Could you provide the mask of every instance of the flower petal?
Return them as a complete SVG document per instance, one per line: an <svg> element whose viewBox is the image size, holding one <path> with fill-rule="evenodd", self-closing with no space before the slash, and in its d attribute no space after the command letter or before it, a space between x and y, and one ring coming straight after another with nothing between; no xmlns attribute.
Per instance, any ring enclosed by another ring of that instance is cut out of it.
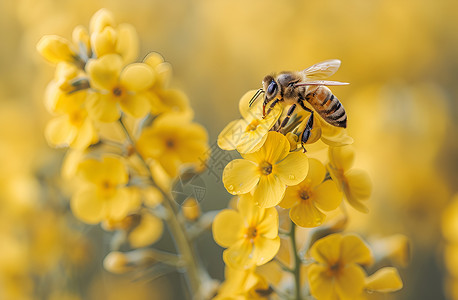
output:
<svg viewBox="0 0 458 300"><path fill-rule="evenodd" d="M138 196L134 188L118 188L112 197L104 200L107 201L106 208L106 214L104 218L112 220L121 220L125 218L134 207L140 204Z"/></svg>
<svg viewBox="0 0 458 300"><path fill-rule="evenodd" d="M72 211L76 217L84 222L91 224L95 224L103 220L104 212L104 207L105 205L102 199L99 198L98 199L96 189L90 186L86 186L81 189L74 194L70 202Z"/></svg>
<svg viewBox="0 0 458 300"><path fill-rule="evenodd" d="M271 207L273 208L266 208L264 211L263 217L260 221L257 226L258 232L261 236L269 239L273 239L277 237L278 235L279 220L278 213L275 207Z"/></svg>
<svg viewBox="0 0 458 300"><path fill-rule="evenodd" d="M302 201L297 205L291 208L289 214L292 221L297 225L303 227L316 227L322 224L326 217L321 211L316 208L311 199Z"/></svg>
<svg viewBox="0 0 458 300"><path fill-rule="evenodd" d="M222 175L224 185L228 192L232 194L244 194L250 192L256 185L259 181L260 176L258 170L258 166L254 163L250 161L242 159L237 159L230 162L225 168Z"/></svg>
<svg viewBox="0 0 458 300"><path fill-rule="evenodd" d="M334 168L345 171L351 168L352 164L353 165L355 153L353 147L350 145L344 145L346 146L334 147L329 147L329 153L328 151L330 162Z"/></svg>
<svg viewBox="0 0 458 300"><path fill-rule="evenodd" d="M336 290L338 294L342 300L353 300L363 292L365 281L366 274L360 266L353 264L348 265L339 272L338 276L336 276L335 281Z"/></svg>
<svg viewBox="0 0 458 300"><path fill-rule="evenodd" d="M78 133L74 140L72 141L70 145L72 148L81 149L85 149L90 145L97 142L98 140L97 132L92 122L89 118L86 118L81 127L79 128Z"/></svg>
<svg viewBox="0 0 458 300"><path fill-rule="evenodd" d="M262 236L260 236L255 239L254 243L254 247L253 258L255 261L257 266L263 265L273 259L278 252L280 245L280 239L277 235L274 239L267 238Z"/></svg>
<svg viewBox="0 0 458 300"><path fill-rule="evenodd" d="M218 213L214 219L212 227L213 237L216 243L223 247L230 247L243 237L241 236L243 220L241 214L234 210L229 209L225 209Z"/></svg>
<svg viewBox="0 0 458 300"><path fill-rule="evenodd" d="M331 180L327 180L315 188L313 192L313 200L316 206L321 209L325 211L330 211L336 209L340 204L342 200L343 196L341 192L337 188L336 184Z"/></svg>
<svg viewBox="0 0 458 300"><path fill-rule="evenodd" d="M51 146L58 147L68 146L74 139L77 133L77 131L70 123L67 116L64 115L51 120L48 123L45 130L45 136L48 142Z"/></svg>
<svg viewBox="0 0 458 300"><path fill-rule="evenodd" d="M284 184L290 186L298 184L306 178L309 168L309 162L306 154L301 152L294 152L287 155L282 161L275 165L273 169L273 173L277 175Z"/></svg>
<svg viewBox="0 0 458 300"><path fill-rule="evenodd" d="M328 267L326 266L316 264L312 264L309 268L307 273L310 289L311 295L320 300L333 300L338 299L337 290L336 292L334 277L328 275Z"/></svg>
<svg viewBox="0 0 458 300"><path fill-rule="evenodd" d="M245 154L244 157L251 160L259 162L266 161L273 165L285 158L289 154L290 146L288 140L284 135L275 131L269 131L267 134L267 138L263 146L256 152L249 154Z"/></svg>
<svg viewBox="0 0 458 300"><path fill-rule="evenodd" d="M162 220L155 216L148 213L141 214L141 219L139 225L137 226L129 233L128 238L130 245L134 248L139 248L147 246L157 241L162 235L164 225L163 224Z"/></svg>
<svg viewBox="0 0 458 300"><path fill-rule="evenodd" d="M117 29L118 36L115 50L122 56L125 63L133 62L137 57L139 49L139 42L138 35L134 26L130 24L123 23L118 26Z"/></svg>
<svg viewBox="0 0 458 300"><path fill-rule="evenodd" d="M72 63L76 61L77 56L71 45L68 40L56 35L44 35L40 40L37 45L37 50L44 58L53 63L58 63L64 61Z"/></svg>
<svg viewBox="0 0 458 300"><path fill-rule="evenodd" d="M308 173L306 178L309 182L308 186L311 188L315 187L322 183L325 177L326 173L326 169L322 163L318 160L314 158L309 158L309 168Z"/></svg>
<svg viewBox="0 0 458 300"><path fill-rule="evenodd" d="M238 120L231 121L221 132L218 137L217 142L219 147L224 150L234 150L239 142L240 138L243 133L243 127L246 122L242 119L238 119Z"/></svg>
<svg viewBox="0 0 458 300"><path fill-rule="evenodd" d="M91 86L97 89L103 90L107 90L111 91L115 87L118 82L121 71L123 64L122 59L119 55L115 54L107 54L97 59L93 59L88 62L86 66L86 70L90 78L91 82Z"/></svg>
<svg viewBox="0 0 458 300"><path fill-rule="evenodd" d="M223 252L223 260L229 267L237 269L247 269L256 265L256 261L254 260L253 251L254 251L252 243L246 239L241 239Z"/></svg>
<svg viewBox="0 0 458 300"><path fill-rule="evenodd" d="M367 213L368 211L367 207L360 202L366 200L370 197L372 190L372 182L367 172L357 169L352 169L346 172L345 171L346 182L344 185L344 190L346 197L347 201L356 209L362 212Z"/></svg>
<svg viewBox="0 0 458 300"><path fill-rule="evenodd" d="M279 206L283 208L288 209L299 203L299 202L303 200L299 197L300 185L294 185L296 186L291 186L286 188L285 194L282 200L279 204Z"/></svg>
<svg viewBox="0 0 458 300"><path fill-rule="evenodd" d="M345 264L349 264L356 263L364 265L369 265L373 263L373 256L371 251L367 244L365 244L361 238L354 234L345 235L342 239L340 249L340 261Z"/></svg>
<svg viewBox="0 0 458 300"><path fill-rule="evenodd" d="M264 175L261 176L258 185L257 185L253 195L255 201L260 207L265 208L272 207L278 204L282 199L284 195L286 188L285 184L277 177L272 174L266 176Z"/></svg>
<svg viewBox="0 0 458 300"><path fill-rule="evenodd" d="M119 119L120 115L117 102L110 94L105 94L94 92L95 93L90 93L86 103L86 107L90 116L94 119L99 121L106 122L113 122Z"/></svg>
<svg viewBox="0 0 458 300"><path fill-rule="evenodd" d="M103 158L102 164L100 167L101 172L103 172L105 178L109 178L111 182L115 183L116 185L125 184L128 182L128 173L126 167L120 157L108 155L105 155Z"/></svg>
<svg viewBox="0 0 458 300"><path fill-rule="evenodd" d="M146 93L139 93L133 94L128 95L122 99L121 98L120 105L122 110L136 118L143 118L150 110L150 102Z"/></svg>
<svg viewBox="0 0 458 300"><path fill-rule="evenodd" d="M396 268L390 267L385 267L380 269L370 276L366 278L365 287L368 291L387 292L391 292L399 290L403 287L403 283Z"/></svg>
<svg viewBox="0 0 458 300"><path fill-rule="evenodd" d="M125 67L120 74L120 84L124 87L129 91L143 91L149 88L153 84L155 77L154 71L149 65L142 63L134 63Z"/></svg>
<svg viewBox="0 0 458 300"><path fill-rule="evenodd" d="M342 234L332 234L320 239L313 244L310 250L310 255L318 262L328 265L332 265L339 261L340 255L340 245L342 241Z"/></svg>
<svg viewBox="0 0 458 300"><path fill-rule="evenodd" d="M237 145L237 141L239 137L235 138L234 132L235 128L239 128L240 127L239 123L244 120L235 120L231 122L230 122L221 132L218 136L218 145L221 149L226 150L234 150Z"/></svg>
<svg viewBox="0 0 458 300"><path fill-rule="evenodd" d="M105 55L115 53L115 47L117 39L117 33L115 29L109 26L107 26L99 32L93 33L91 36L91 44L94 52L97 57L102 57Z"/></svg>

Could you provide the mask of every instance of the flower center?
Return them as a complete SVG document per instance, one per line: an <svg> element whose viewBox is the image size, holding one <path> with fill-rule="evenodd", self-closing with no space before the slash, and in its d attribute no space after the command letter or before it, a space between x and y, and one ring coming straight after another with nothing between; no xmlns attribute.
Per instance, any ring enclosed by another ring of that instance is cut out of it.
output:
<svg viewBox="0 0 458 300"><path fill-rule="evenodd" d="M82 110L79 110L69 114L69 121L73 126L80 127L83 123L87 114L86 112Z"/></svg>
<svg viewBox="0 0 458 300"><path fill-rule="evenodd" d="M257 119L255 119L246 127L245 131L247 132L256 130L256 129L260 123L261 122Z"/></svg>
<svg viewBox="0 0 458 300"><path fill-rule="evenodd" d="M258 231L256 227L255 226L251 226L247 229L246 234L246 238L252 240L256 238L258 234Z"/></svg>
<svg viewBox="0 0 458 300"><path fill-rule="evenodd" d="M121 87L117 87L113 88L112 92L115 97L121 97L123 93L123 91Z"/></svg>
<svg viewBox="0 0 458 300"><path fill-rule="evenodd" d="M330 264L328 271L331 276L335 276L338 275L338 274L342 268L343 267L341 263L339 262L337 262L335 263L331 265Z"/></svg>
<svg viewBox="0 0 458 300"><path fill-rule="evenodd" d="M271 164L266 161L262 162L259 166L260 170L263 175L268 175L272 173L272 164Z"/></svg>
<svg viewBox="0 0 458 300"><path fill-rule="evenodd" d="M101 182L100 188L102 197L111 197L114 193L117 187L108 180L103 180L105 181Z"/></svg>
<svg viewBox="0 0 458 300"><path fill-rule="evenodd" d="M167 148L169 149L173 149L175 146L175 140L171 139L167 139L165 143Z"/></svg>
<svg viewBox="0 0 458 300"><path fill-rule="evenodd" d="M305 201L306 199L307 201L310 197L310 196L309 192L305 189L300 189L302 190L299 190L298 194L299 198L300 198Z"/></svg>

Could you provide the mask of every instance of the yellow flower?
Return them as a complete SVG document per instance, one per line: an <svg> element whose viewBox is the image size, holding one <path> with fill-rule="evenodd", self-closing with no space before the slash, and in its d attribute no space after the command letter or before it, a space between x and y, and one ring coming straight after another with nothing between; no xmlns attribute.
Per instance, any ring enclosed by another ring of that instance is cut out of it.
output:
<svg viewBox="0 0 458 300"><path fill-rule="evenodd" d="M156 79L154 83L148 91L149 98L151 102L151 114L158 115L167 112L184 112L191 111L191 107L189 105L189 100L186 95L180 90L167 88L169 84L172 74L172 68L170 63L164 61L164 58L159 53L151 52L144 58L144 63L150 66L154 70Z"/></svg>
<svg viewBox="0 0 458 300"><path fill-rule="evenodd" d="M139 222L133 229L129 231L128 238L130 245L134 248L139 248L147 246L156 242L162 236L163 228L163 224L162 220L155 216L143 210L139 216L140 218Z"/></svg>
<svg viewBox="0 0 458 300"><path fill-rule="evenodd" d="M335 184L332 180L323 181L325 177L326 170L323 164L318 160L309 158L309 170L307 176L304 181L295 186L287 187L285 195L279 205L284 208L290 208L289 214L292 221L299 226L306 227L315 227L321 225L324 221L326 217L322 211L328 211L336 209L339 205L342 199L342 195L338 190Z"/></svg>
<svg viewBox="0 0 458 300"><path fill-rule="evenodd" d="M55 147L65 147L69 146L78 149L85 149L90 145L98 141L98 136L92 120L88 116L87 111L82 107L75 106L77 107L67 107L68 111L63 115L50 120L47 125L45 131L45 136L49 144Z"/></svg>
<svg viewBox="0 0 458 300"><path fill-rule="evenodd" d="M57 65L54 79L47 85L45 96L45 105L49 112L54 113L64 113L68 110L67 107L75 107L76 104L83 105L87 96L86 90L76 91L74 86L72 86L72 81L77 79L81 71L75 66L68 63L62 62Z"/></svg>
<svg viewBox="0 0 458 300"><path fill-rule="evenodd" d="M227 165L223 172L223 183L229 193L238 195L248 193L252 193L254 197L256 204L262 207L272 207L278 204L282 199L287 186L295 185L303 181L307 174L308 168L308 161L307 156L303 153L298 152L290 153L290 145L286 137L279 133L270 131L264 144L261 149L256 152L247 154L243 154L244 159L238 159L234 160Z"/></svg>
<svg viewBox="0 0 458 300"><path fill-rule="evenodd" d="M267 133L274 125L276 123L282 112L281 105L276 105L269 115L263 118L263 112L262 101L258 101L255 106L250 109L248 103L256 91L248 91L239 102L244 104L239 106L243 117L242 119L232 121L224 128L218 137L218 145L221 149L228 150L232 150L237 149L238 152L243 153L250 153L258 150L264 143L267 137Z"/></svg>
<svg viewBox="0 0 458 300"><path fill-rule="evenodd" d="M356 235L351 235L331 234L321 239L314 243L310 250L310 255L316 261L310 265L308 272L308 277L311 295L318 300L333 300L337 299L346 300L351 300L358 296L362 293L365 286L366 273L360 265L369 265L374 261L370 250L366 244Z"/></svg>
<svg viewBox="0 0 458 300"><path fill-rule="evenodd" d="M229 267L237 269L245 269L250 268L256 265L261 265L266 263L274 257L278 251L280 246L280 239L278 236L278 214L275 208L269 208L265 209L257 207L251 195L248 194L240 196L238 203L238 210L226 209L220 212L215 218L213 225L213 235L214 239L220 246L228 248L224 251L223 256L224 261Z"/></svg>
<svg viewBox="0 0 458 300"><path fill-rule="evenodd" d="M366 278L365 283L365 290L370 293L374 292L383 292L383 293L396 291L402 288L403 284L398 272L396 268L390 267L385 267L378 270L370 276Z"/></svg>
<svg viewBox="0 0 458 300"><path fill-rule="evenodd" d="M327 168L333 180L336 182L339 189L343 191L347 200L351 206L362 212L367 213L369 209L361 202L366 200L370 197L372 189L372 182L367 172L359 169L352 169L354 158L354 151L351 145L345 145L347 146L333 147L329 147L329 159L330 161Z"/></svg>
<svg viewBox="0 0 458 300"><path fill-rule="evenodd" d="M78 176L81 178L82 184L80 188L73 196L71 200L71 207L75 216L86 223L97 223L106 220L119 220L125 218L130 211L138 207L139 203L138 195L135 189L126 186L129 179L127 169L119 157L105 155L101 161L90 159L81 162L78 168Z"/></svg>
<svg viewBox="0 0 458 300"><path fill-rule="evenodd" d="M228 300L232 299L237 300L256 300L269 299L268 297L271 292L269 285L265 279L255 272L255 267L243 270L236 269L226 266L225 271L225 280L221 285L217 295L213 300Z"/></svg>
<svg viewBox="0 0 458 300"><path fill-rule="evenodd" d="M144 117L150 111L150 103L148 96L145 92L154 82L154 72L148 65L141 63L130 64L123 69L123 63L121 57L116 54L108 54L98 59L87 62L86 70L90 79L91 85L96 91L92 93L87 101L87 108L90 114L96 119L105 122L112 122L117 120L120 116L118 105L125 112L136 118Z"/></svg>
<svg viewBox="0 0 458 300"><path fill-rule="evenodd" d="M151 158L158 161L167 174L172 177L177 176L180 167L184 164L191 164L195 166L202 163L207 157L208 153L208 136L206 131L201 125L191 122L189 116L182 114L166 114L160 116L155 119L151 126L144 128L136 144L136 148L144 158Z"/></svg>
<svg viewBox="0 0 458 300"><path fill-rule="evenodd" d="M81 60L78 55L76 51L69 41L59 36L55 35L44 35L40 40L37 45L37 50L44 58L53 63L66 62L74 64L81 62Z"/></svg>
<svg viewBox="0 0 458 300"><path fill-rule="evenodd" d="M105 9L102 9L95 13L90 22L91 40L91 44L95 55L100 58L101 57L108 54L116 54L120 55L124 63L129 63L136 59L138 54L139 42L137 33L134 27L130 24L121 24L116 26L112 13Z"/></svg>

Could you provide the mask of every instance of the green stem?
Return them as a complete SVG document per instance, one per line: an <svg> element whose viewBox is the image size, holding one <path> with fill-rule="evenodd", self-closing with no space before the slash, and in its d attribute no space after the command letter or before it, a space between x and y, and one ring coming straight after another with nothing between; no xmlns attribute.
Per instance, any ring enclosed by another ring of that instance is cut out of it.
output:
<svg viewBox="0 0 458 300"><path fill-rule="evenodd" d="M185 263L185 270L186 268L185 276L189 286L192 297L201 297L199 295L201 286L200 277L200 268L197 263L197 255L190 239L187 237L185 229L179 221L177 216L178 210L174 201L171 196L156 183L152 175L149 167L145 160L135 147L135 143L121 118L120 117L119 122L129 142L132 146L136 154L139 158L147 171L152 183L161 193L164 199L162 204L167 211L167 223L175 242L178 251Z"/></svg>
<svg viewBox="0 0 458 300"><path fill-rule="evenodd" d="M301 266L301 261L299 256L297 252L296 233L296 226L294 222L291 222L290 237L291 238L292 250L294 258L294 269L295 291L295 298L293 299L300 300L301 300L301 280L300 276Z"/></svg>

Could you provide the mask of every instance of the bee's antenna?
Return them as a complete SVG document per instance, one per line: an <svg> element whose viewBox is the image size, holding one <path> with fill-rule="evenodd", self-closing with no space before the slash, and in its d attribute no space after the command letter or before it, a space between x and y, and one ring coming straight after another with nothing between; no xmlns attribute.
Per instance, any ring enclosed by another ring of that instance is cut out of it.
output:
<svg viewBox="0 0 458 300"><path fill-rule="evenodd" d="M264 93L264 91L261 87L260 89L258 89L256 93L254 95L249 102L249 107L253 106L252 105L259 96L260 94Z"/></svg>

